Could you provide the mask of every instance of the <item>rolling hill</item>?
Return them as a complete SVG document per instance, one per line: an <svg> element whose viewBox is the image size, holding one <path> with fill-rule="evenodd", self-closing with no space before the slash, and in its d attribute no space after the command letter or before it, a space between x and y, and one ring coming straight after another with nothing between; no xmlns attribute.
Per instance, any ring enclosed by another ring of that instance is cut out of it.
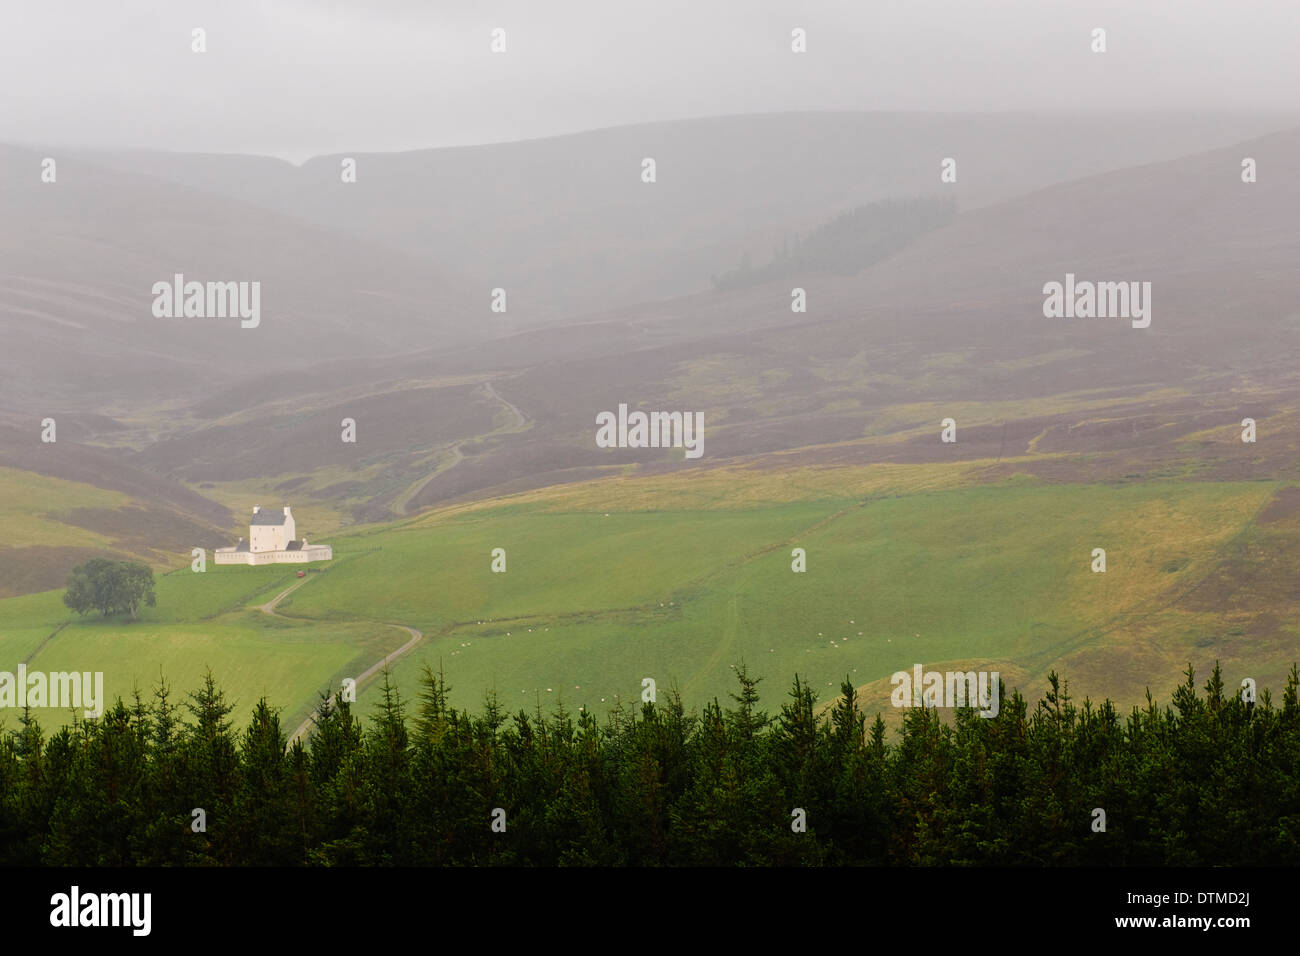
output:
<svg viewBox="0 0 1300 956"><path fill-rule="evenodd" d="M966 208L977 208L1058 183L1223 146L1297 123L1296 116L1224 114L955 114L827 112L732 116L636 125L513 143L384 154L352 153L358 172L356 184L340 187L341 156L319 156L298 167L268 158L143 152L95 153L95 160L265 207L418 257L475 283L481 297L498 285L509 291L509 313L493 317L503 331L570 322L576 315L599 313L644 301L669 300L710 289L710 276L735 267L745 253L764 258L784 239L871 200L945 192ZM938 170L944 156L958 159L957 182L941 187ZM652 187L640 181L641 160L655 158L658 178Z"/></svg>
<svg viewBox="0 0 1300 956"><path fill-rule="evenodd" d="M0 361L0 396L8 407L53 412L115 411L127 414L151 407L167 408L255 374L300 369L332 358L389 355L424 347L468 342L484 334L468 317L470 298L466 288L428 262L259 207L133 173L103 168L59 154L56 183L41 182L41 152L0 146L0 218L7 226L0 234L0 331L7 345ZM154 283L171 283L177 273L194 282L260 282L260 325L243 329L239 319L154 317Z"/></svg>
<svg viewBox="0 0 1300 956"><path fill-rule="evenodd" d="M457 151L362 162L363 176L377 177L376 225L405 208L393 251L377 245L354 209L291 208L316 168L263 174L266 163L243 162L245 193L222 199L223 163L161 157L147 175L102 167L51 205L24 193L22 216L50 219L26 246L10 238L4 321L15 326L21 399L0 428L0 474L11 522L5 593L0 603L0 647L32 668L103 669L112 694L150 683L161 662L187 690L207 664L243 703L267 693L290 722L304 718L320 694L403 644L397 624L425 635L391 670L396 687L412 700L422 665L443 666L461 704L493 691L510 709L565 700L599 712L637 697L643 676L680 689L691 706L731 690L731 667L743 659L781 691L795 670L829 692L847 673L877 705L890 672L916 663L996 668L1028 689L1055 667L1083 694L1136 704L1148 686L1170 686L1188 661L1277 687L1294 658L1300 469L1295 263L1300 131L1291 130L1177 158L1106 171L1100 152L1083 156L1086 178L1018 190L996 176L952 220L857 274L807 273L808 313L790 312L792 280L652 300L651 289L701 290L659 246L677 242L694 267L735 260L723 219L746 237L795 228L795 214L757 186L768 161L808 172L789 157L764 158L711 208L699 207L731 153L669 199L627 264L605 268L594 244L622 263L642 239L605 233L588 209L554 231L553 268L532 274L535 294L597 272L580 315L515 314L524 329L468 328L449 304L428 327L416 285L379 314L360 291L391 268L423 284L430 303L458 283L421 270L455 216L403 204L402 162L417 181ZM158 335L132 312L135 292L88 306L120 269L142 278L185 249L204 258L221 247L232 270L266 262L278 276L328 278L249 356L236 340ZM256 609L287 582L284 568L188 570L189 547L232 540L249 505L281 497L338 556L269 616ZM139 624L72 619L52 589L68 565L91 553L133 554L171 572ZM689 462L679 450L597 449L594 415L620 405L704 414L705 458ZM1044 318L1042 285L1065 276L1152 283L1153 323ZM106 244L117 217L146 222L145 196L163 195L180 223L173 246ZM526 276L539 238L527 216L551 217L576 187L567 179L543 190L513 237ZM488 149L455 202L468 209L484 191L521 199ZM853 192L825 168L826 205L802 229L841 213L830 202L913 188L904 174ZM578 147L568 140L512 147L541 149L530 175L558 177ZM81 307L56 273L81 255L89 270ZM61 419L58 444L38 442L43 408ZM640 130L581 141L627 152ZM466 261L497 224L462 235ZM357 444L338 441L342 417L358 420ZM649 213L637 205L610 217L626 227ZM727 120L709 133L754 145ZM791 572L792 548L808 549L808 573ZM1094 547L1108 550L1106 574L1088 570ZM1245 156L1258 161L1259 182L1240 181ZM940 421L956 419L957 442L940 442ZM488 557L500 546L510 570L494 575ZM1242 442L1243 418L1257 422L1257 442Z"/></svg>

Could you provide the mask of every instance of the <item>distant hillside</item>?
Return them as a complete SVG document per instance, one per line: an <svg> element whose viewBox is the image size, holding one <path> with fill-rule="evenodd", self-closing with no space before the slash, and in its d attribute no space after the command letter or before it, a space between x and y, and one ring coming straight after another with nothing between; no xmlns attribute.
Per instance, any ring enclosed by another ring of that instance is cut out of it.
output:
<svg viewBox="0 0 1300 956"><path fill-rule="evenodd" d="M771 260L759 267L751 267L748 255L743 256L739 267L711 278L715 290L757 285L779 278L825 272L843 275L854 275L904 247L919 236L950 223L957 214L957 203L953 198L881 200L852 209L813 229L806 237L796 234L792 240L783 237L780 247L774 250Z"/></svg>
<svg viewBox="0 0 1300 956"><path fill-rule="evenodd" d="M54 443L43 444L30 433L0 425L0 591L0 597L61 587L70 569L92 557L132 557L160 568L172 569L187 559L194 547L210 548L226 543L235 519L225 507L179 484L128 465L119 454L78 444L72 421L67 434Z"/></svg>
<svg viewBox="0 0 1300 956"><path fill-rule="evenodd" d="M115 323L116 300L62 315L105 332L94 338L46 321L5 317L20 331L6 359L30 388L21 397L59 417L66 440L95 445L105 474L145 475L240 512L269 488L318 513L320 527L381 520L446 503L620 473L657 473L691 467L678 450L597 449L592 439L594 415L624 402L644 408L697 410L706 417L705 466L784 455L837 464L1002 460L1050 450L1078 457L1034 459L1017 467L1045 478L1193 475L1234 481L1253 475L1293 478L1296 447L1285 424L1300 402L1293 273L1300 250L1300 184L1276 171L1300 167L1300 130L1160 163L1112 172L966 211L857 273L836 255L872 256L872 234L861 215L842 216L797 246L803 259L780 278L667 301L612 309L561 325L451 346L445 337L395 356L377 352L425 337L414 308L361 321L355 354L312 365L310 358L344 343L317 322L193 341L180 331L139 342L149 323ZM1091 279L1152 282L1153 322L1146 330L1115 320L1044 319L1042 285L1069 272ZM65 457L36 440L42 412L30 411L0 434L0 462L36 472ZM1249 415L1272 437L1240 456L1219 431ZM115 396L92 410L59 394L74 387ZM937 422L951 414L961 423L956 446L932 440ZM807 314L791 313L789 291L794 275L809 293ZM23 332L44 335L54 352L44 365ZM1260 182L1241 183L1241 156L1257 159ZM351 329L346 296L323 313ZM358 443L339 442L342 418L358 419ZM225 200L181 189L176 201L205 203ZM46 248L61 232L47 225L30 244ZM99 484L94 468L60 475ZM135 363L118 364L113 353L140 348ZM350 242L304 225L324 244ZM346 286L358 280L346 268L331 280ZM78 255L101 261L90 245Z"/></svg>
<svg viewBox="0 0 1300 956"><path fill-rule="evenodd" d="M487 335L482 322L472 320L469 292L434 263L305 222L279 212L135 173L104 168L57 150L57 182L41 182L41 152L0 146L0 397L7 407L78 412L107 410L117 404L130 409L192 397L260 372L282 372L341 357L381 356L437 345L455 346ZM239 318L158 317L153 314L155 282L172 283L179 272L188 282L260 282L260 314L257 328L242 328ZM472 315L486 312L485 298L474 289Z"/></svg>
<svg viewBox="0 0 1300 956"><path fill-rule="evenodd" d="M881 199L928 194L939 188L940 161L955 158L958 181L941 186L967 210L1109 170L1171 159L1295 125L1298 116L1203 114L972 114L818 112L729 116L634 125L521 142L383 154L356 152L357 182L340 183L341 155L316 157L299 167L268 158L144 152L97 153L95 160L252 203L408 253L472 282L485 303L488 289L500 286L509 290L509 313L494 318L504 331L571 321L576 316L707 291L710 276L732 268L746 251L757 262L785 237L810 230L838 213ZM641 161L647 156L657 160L657 182L641 183Z"/></svg>
<svg viewBox="0 0 1300 956"><path fill-rule="evenodd" d="M193 482L271 480L343 513L373 521L460 499L488 496L623 471L656 472L690 467L680 453L595 448L593 415L627 401L647 408L700 410L706 418L705 464L785 453L823 461L868 463L1014 457L1033 447L1098 453L1085 467L1096 478L1195 469L1229 480L1244 475L1229 446L1187 449L1184 437L1254 416L1269 429L1282 429L1300 382L1291 263L1300 255L1300 189L1293 179L1272 174L1249 186L1240 181L1240 156L1253 155L1265 171L1300 167L1300 133L1292 131L1165 163L1114 172L966 212L856 275L805 273L809 313L790 313L790 278L596 314L581 322L387 360L343 360L297 373L267 375L187 408L133 462ZM1152 281L1155 318L1146 331L1115 320L1068 321L1044 319L1042 285L1069 272L1096 279ZM1269 475L1290 475L1291 442L1274 439L1249 450ZM364 409L361 445L340 445L335 421L347 408ZM932 431L949 414L962 422L959 443L940 446ZM1060 477L1084 465L1041 462L1023 466ZM832 256L838 230L857 228L846 216L817 245ZM520 410L528 427L511 429L507 402ZM245 438L248 428L271 435L272 446Z"/></svg>
<svg viewBox="0 0 1300 956"><path fill-rule="evenodd" d="M701 410L706 420L706 460L754 455L854 440L872 443L814 453L847 461L933 460L1014 454L1065 413L1087 421L1100 406L1116 406L1134 442L1151 461L1187 456L1187 449L1161 448L1151 429L1163 426L1162 439L1240 421L1250 408L1282 429L1300 379L1300 312L1295 308L1292 264L1300 255L1300 183L1281 174L1248 186L1240 180L1240 157L1248 154L1269 170L1300 168L1300 130L1165 163L1111 173L966 213L856 277L807 276L808 314L791 314L788 281L733 289L613 314L605 321L563 329L571 357L550 351L560 330L485 345L472 351L486 365L493 354L518 368L498 389L537 423L530 431L505 438L430 481L410 505L416 507L494 488L514 489L582 476L589 467L686 468L680 454L595 449L591 439L593 414L628 400L649 408ZM1088 278L1153 282L1153 320L1149 330L1132 329L1126 320L1052 320L1043 317L1043 284L1068 272ZM966 432L954 447L935 443L932 430L950 413L973 426L1021 420L1022 426ZM1249 450L1285 472L1290 445L1276 440ZM1077 451L1108 447L1115 435L1092 447L1094 432L1061 426ZM925 427L905 443L888 439Z"/></svg>

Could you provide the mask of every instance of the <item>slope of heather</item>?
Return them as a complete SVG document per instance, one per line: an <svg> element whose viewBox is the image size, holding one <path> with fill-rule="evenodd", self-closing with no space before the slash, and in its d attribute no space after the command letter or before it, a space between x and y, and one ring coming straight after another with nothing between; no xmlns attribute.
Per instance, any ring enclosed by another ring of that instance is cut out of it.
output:
<svg viewBox="0 0 1300 956"><path fill-rule="evenodd" d="M258 372L279 372L342 356L382 355L471 340L482 332L463 318L469 301L461 286L428 260L418 259L253 205L130 172L102 168L59 154L56 183L42 183L40 152L0 146L0 263L0 332L6 344L0 360L0 394L10 406L87 411L107 403L154 404L198 394ZM242 329L238 318L158 318L152 315L154 282L170 282L177 272L190 281L261 282L260 326Z"/></svg>
<svg viewBox="0 0 1300 956"><path fill-rule="evenodd" d="M271 159L141 152L97 154L97 159L272 208L417 255L475 279L483 291L499 285L510 290L510 311L492 319L501 330L568 321L572 316L707 290L710 276L734 268L744 254L764 258L786 238L871 200L946 192L968 209L1097 173L1201 151L1294 124L1296 117L1192 114L970 114L822 112L730 116L635 125L520 142L383 154L349 153L359 164L356 184L339 186L341 156L316 157L299 168ZM958 160L958 182L941 186L938 167L945 156ZM641 161L655 158L658 180L652 185L641 183Z"/></svg>

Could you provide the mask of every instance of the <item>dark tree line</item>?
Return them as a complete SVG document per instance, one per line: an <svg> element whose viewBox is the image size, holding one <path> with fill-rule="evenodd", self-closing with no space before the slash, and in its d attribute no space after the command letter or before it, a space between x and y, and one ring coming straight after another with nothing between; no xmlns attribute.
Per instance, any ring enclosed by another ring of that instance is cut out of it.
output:
<svg viewBox="0 0 1300 956"><path fill-rule="evenodd" d="M816 227L807 234L784 239L768 262L756 267L752 265L748 253L743 255L737 268L711 277L715 289L744 287L810 272L826 272L843 275L853 275L893 254L924 234L949 224L957 216L956 200L946 197L881 200L851 209Z"/></svg>
<svg viewBox="0 0 1300 956"><path fill-rule="evenodd" d="M28 714L0 738L0 864L37 865L839 865L1295 864L1300 859L1300 678L1293 667L1278 708L1265 690L1254 705L1225 690L1218 667L1199 694L1190 668L1168 707L1152 701L1121 716L1110 703L1075 705L1054 673L1045 696L1031 709L1019 692L1004 698L997 717L914 707L891 738L879 716L869 727L850 682L824 714L811 688L797 677L779 714L758 709L757 681L740 668L738 693L688 715L678 697L612 713L603 725L585 711L506 714L491 695L478 715L451 707L443 677L426 671L423 694L409 708L386 683L378 711L364 724L347 704L320 707L310 745L289 747L276 712L260 701L242 733L231 728L231 707L212 678L178 707L166 685L47 737ZM791 830L796 807L806 812L806 833ZM505 832L492 831L493 809L504 809ZM1094 831L1095 808L1106 811L1106 831ZM206 829L195 832L193 809L204 809Z"/></svg>

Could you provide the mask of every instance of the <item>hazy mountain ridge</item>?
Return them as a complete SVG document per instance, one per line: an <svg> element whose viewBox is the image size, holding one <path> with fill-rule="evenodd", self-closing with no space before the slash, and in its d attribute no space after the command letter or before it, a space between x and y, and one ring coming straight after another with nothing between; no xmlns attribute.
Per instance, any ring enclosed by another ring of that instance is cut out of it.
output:
<svg viewBox="0 0 1300 956"><path fill-rule="evenodd" d="M1090 404L1114 405L1134 432L1164 415L1184 423L1160 433L1171 440L1230 415L1233 389L1270 389L1269 409L1289 408L1297 317L1290 296L1300 192L1280 170L1300 167L1300 131L1292 130L1191 156L1104 173L975 208L854 277L814 273L798 278L809 294L807 314L790 313L790 280L595 312L566 324L487 339L489 321L469 333L381 359L389 342L330 346L328 363L310 362L326 324L285 329L232 330L222 344L162 339L153 346L145 403L128 423L113 408L131 408L139 370L116 369L110 356L133 340L98 344L40 326L53 348L97 349L83 380L116 397L95 422L36 388L43 402L84 429L69 437L138 449L101 454L197 485L263 479L352 520L374 520L438 504L634 470L653 472L691 467L680 453L595 448L594 414L619 405L703 411L706 424L704 465L735 460L780 464L791 454L840 463L1016 456L1039 431L1074 435ZM1155 286L1151 328L1132 330L1125 321L1044 319L1042 285L1068 273L1099 280L1150 280ZM983 407L961 415L964 442L944 450L930 437L942 408ZM1211 416L1174 393L1193 380L1204 390ZM357 447L339 442L339 419L350 413L360 421ZM1258 159L1262 179L1248 186L1239 179L1242 155ZM301 233L342 248L352 240L306 225ZM401 313L406 334L418 342L421 309ZM1186 459L1182 451L1152 449L1147 466ZM198 202L194 190L161 185L170 202ZM396 253L369 276L419 264ZM299 219L261 212L276 229L298 229ZM24 425L5 439L33 443L37 431ZM466 315L488 315L486 294ZM261 343L248 357L230 344ZM33 250L59 231L48 225Z"/></svg>
<svg viewBox="0 0 1300 956"><path fill-rule="evenodd" d="M97 153L96 160L253 202L439 263L479 286L485 309L488 288L505 287L510 294L510 312L491 319L504 331L709 290L709 276L733 268L743 253L765 258L785 235L814 228L836 214L873 200L940 193L958 200L962 209L977 208L1050 185L1132 165L1166 160L1294 125L1300 116L1208 114L959 114L827 112L742 115L635 125L511 143L382 154L360 152L317 157L296 168L277 160L145 152ZM940 162L947 156L957 160L957 182L940 184ZM357 160L357 182L339 182L343 155ZM657 182L641 183L641 161L648 156L656 160Z"/></svg>
<svg viewBox="0 0 1300 956"><path fill-rule="evenodd" d="M415 348L470 340L484 333L465 318L469 295L435 265L267 209L133 173L96 167L65 155L58 161L56 183L41 183L41 153L2 147L0 151L0 217L8 226L0 236L0 332L5 336L4 397L10 406L74 408L87 400L129 407L196 395L260 372L306 367L332 357L391 354ZM179 272L187 282L260 282L260 314L257 328L243 328L239 318L159 318L153 315L155 282L172 283Z"/></svg>

